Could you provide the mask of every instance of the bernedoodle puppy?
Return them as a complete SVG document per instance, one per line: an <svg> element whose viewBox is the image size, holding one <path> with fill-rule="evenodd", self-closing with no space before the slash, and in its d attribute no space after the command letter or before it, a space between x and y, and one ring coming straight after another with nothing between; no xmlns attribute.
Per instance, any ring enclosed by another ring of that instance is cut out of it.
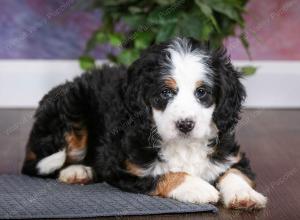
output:
<svg viewBox="0 0 300 220"><path fill-rule="evenodd" d="M35 176L57 178L62 182L72 184L84 184L104 181L125 191L133 192L172 198L183 202L202 203L217 203L220 199L227 208L255 209L265 207L267 198L254 190L254 175L244 154L235 140L235 127L239 119L241 104L245 97L245 91L239 79L241 74L234 69L225 49L210 49L208 45L189 38L177 38L171 41L151 46L129 68L104 66L100 69L82 75L51 90L41 101L35 115L35 120L27 146L27 153L22 173Z"/></svg>

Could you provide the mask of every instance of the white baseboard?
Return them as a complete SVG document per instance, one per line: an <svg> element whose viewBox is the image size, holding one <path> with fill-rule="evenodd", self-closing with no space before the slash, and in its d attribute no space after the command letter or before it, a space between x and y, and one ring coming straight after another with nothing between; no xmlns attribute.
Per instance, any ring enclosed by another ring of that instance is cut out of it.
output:
<svg viewBox="0 0 300 220"><path fill-rule="evenodd" d="M0 108L35 108L42 96L54 86L67 80L70 80L82 72L80 68L77 60L0 60ZM246 107L259 108L300 108L300 61L233 61L236 66L252 65L259 68L255 75L243 78L243 82L246 88L248 96L245 105Z"/></svg>
<svg viewBox="0 0 300 220"><path fill-rule="evenodd" d="M300 61L255 61L251 62L247 61L237 61L233 63L237 66L253 65L258 68L256 73L252 76L246 77L242 81L246 89L247 93L247 98L245 104L246 107L253 108L300 108Z"/></svg>

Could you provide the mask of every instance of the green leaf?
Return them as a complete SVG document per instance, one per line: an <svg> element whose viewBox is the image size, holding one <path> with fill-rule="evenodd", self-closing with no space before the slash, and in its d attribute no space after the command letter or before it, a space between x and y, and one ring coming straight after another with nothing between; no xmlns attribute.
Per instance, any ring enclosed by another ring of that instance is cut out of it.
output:
<svg viewBox="0 0 300 220"><path fill-rule="evenodd" d="M137 32L139 33L135 33L134 43L134 47L138 49L144 49L148 47L151 43L153 40L154 36L152 32Z"/></svg>
<svg viewBox="0 0 300 220"><path fill-rule="evenodd" d="M79 59L80 63L80 67L85 70L89 70L95 68L95 62L94 58L90 56L84 55L83 57L82 55Z"/></svg>
<svg viewBox="0 0 300 220"><path fill-rule="evenodd" d="M231 19L236 21L237 22L242 23L242 19L240 15L238 14L237 10L239 10L235 6L237 3L229 1L230 0L202 0L207 4L214 10L225 15Z"/></svg>
<svg viewBox="0 0 300 220"><path fill-rule="evenodd" d="M240 70L241 72L248 76L252 75L256 72L257 68L253 66L243 66L245 67L241 67Z"/></svg>
<svg viewBox="0 0 300 220"><path fill-rule="evenodd" d="M106 43L108 41L108 37L107 34L101 31L98 31L95 36L95 41L98 43Z"/></svg>
<svg viewBox="0 0 300 220"><path fill-rule="evenodd" d="M139 27L140 26L145 24L145 20L146 20L145 16L138 14L127 14L123 16L123 19L131 28L135 28L134 29Z"/></svg>
<svg viewBox="0 0 300 220"><path fill-rule="evenodd" d="M123 50L117 57L117 60L118 62L127 66L131 64L133 61L137 59L139 55L139 51L135 49L127 49Z"/></svg>
<svg viewBox="0 0 300 220"><path fill-rule="evenodd" d="M177 15L177 11L175 10L170 10L169 7L158 7L152 11L147 18L147 20L150 24L161 25L165 25L173 23L177 23L178 19L176 15Z"/></svg>
<svg viewBox="0 0 300 220"><path fill-rule="evenodd" d="M245 32L243 32L239 37L240 40L245 49L247 54L250 59L251 59L251 55L249 49L249 43L247 39L247 36Z"/></svg>
<svg viewBox="0 0 300 220"><path fill-rule="evenodd" d="M199 13L192 13L194 14L185 15L187 14L182 14L182 18L179 20L181 21L179 25L179 35L196 38L196 39L207 40L209 39L211 33L214 29L210 22L209 22L208 18L204 17L204 15L200 15Z"/></svg>
<svg viewBox="0 0 300 220"><path fill-rule="evenodd" d="M128 4L136 2L136 0L104 0L99 2L101 3L101 4L105 6L118 6L126 4Z"/></svg>
<svg viewBox="0 0 300 220"><path fill-rule="evenodd" d="M99 44L106 43L108 40L107 36L102 30L98 30L94 32L91 37L87 42L86 47L84 53L86 54L90 52L90 51L96 47L97 43L101 43Z"/></svg>
<svg viewBox="0 0 300 220"><path fill-rule="evenodd" d="M247 40L246 34L243 32L239 37L242 43L245 48L249 48L249 42Z"/></svg>
<svg viewBox="0 0 300 220"><path fill-rule="evenodd" d="M221 32L216 20L213 14L212 10L208 5L204 3L200 0L195 0L196 3L201 10L205 16L209 18L217 31L220 32Z"/></svg>
<svg viewBox="0 0 300 220"><path fill-rule="evenodd" d="M161 5L169 5L174 3L178 0L156 0L154 1Z"/></svg>
<svg viewBox="0 0 300 220"><path fill-rule="evenodd" d="M111 33L108 35L109 41L109 43L114 46L118 47L122 45L122 42L123 38L121 34L115 33Z"/></svg>
<svg viewBox="0 0 300 220"><path fill-rule="evenodd" d="M113 15L112 14L114 13L108 13L107 11L105 12L104 13L104 14L102 18L103 26L102 24L101 30L107 33L108 32L112 31L114 26L114 22L115 24L114 19L115 19Z"/></svg>
<svg viewBox="0 0 300 220"><path fill-rule="evenodd" d="M95 48L96 44L96 41L94 37L92 37L87 41L86 45L86 49L85 47L84 53L88 53L90 51Z"/></svg>
<svg viewBox="0 0 300 220"><path fill-rule="evenodd" d="M129 6L131 7L128 7L129 12L134 13L132 14L139 13L143 12L143 9L139 7L133 6Z"/></svg>
<svg viewBox="0 0 300 220"><path fill-rule="evenodd" d="M174 31L176 26L176 24L168 24L170 25L161 26L156 36L156 42L158 43L168 40L174 35Z"/></svg>

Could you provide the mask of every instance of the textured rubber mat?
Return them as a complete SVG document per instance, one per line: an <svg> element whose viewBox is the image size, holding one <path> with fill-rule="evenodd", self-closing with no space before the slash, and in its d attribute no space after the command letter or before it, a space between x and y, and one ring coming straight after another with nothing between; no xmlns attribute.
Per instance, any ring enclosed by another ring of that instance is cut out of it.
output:
<svg viewBox="0 0 300 220"><path fill-rule="evenodd" d="M0 219L17 219L40 218L78 218L89 217L112 216L135 215L148 215L155 214L178 213L207 212L216 212L217 208L211 204L203 205L198 205L178 202L174 200L124 192L105 183L93 184L83 186L79 185L69 185L60 183L54 180L48 179L33 178L27 176L5 175L0 175Z"/></svg>

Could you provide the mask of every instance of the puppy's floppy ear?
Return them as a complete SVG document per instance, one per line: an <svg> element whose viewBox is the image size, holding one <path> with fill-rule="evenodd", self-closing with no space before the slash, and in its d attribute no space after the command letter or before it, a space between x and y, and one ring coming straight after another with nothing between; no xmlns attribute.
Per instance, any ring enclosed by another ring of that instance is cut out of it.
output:
<svg viewBox="0 0 300 220"><path fill-rule="evenodd" d="M241 108L242 103L246 97L246 93L244 87L240 82L241 74L236 70L235 70L231 63L230 58L226 53L226 48L221 48L213 52L212 57L212 61L211 65L214 70L214 78L215 86L216 108L213 117L216 124L220 132L225 132L233 130L239 119L239 115Z"/></svg>
<svg viewBox="0 0 300 220"><path fill-rule="evenodd" d="M144 87L143 70L141 65L142 65L140 60L137 60L128 68L127 73L127 77L126 82L123 88L124 94L124 100L128 110L132 113L139 112L142 108L146 108L146 105L144 99L144 90L143 85Z"/></svg>
<svg viewBox="0 0 300 220"><path fill-rule="evenodd" d="M134 112L139 111L150 110L150 98L153 94L153 89L158 89L153 87L153 85L156 85L160 75L159 69L161 65L160 66L160 62L165 59L165 52L162 52L165 45L161 44L162 45L154 45L149 48L142 53L141 57L131 64L127 72L127 82L125 86L124 91L125 102L129 110Z"/></svg>
<svg viewBox="0 0 300 220"><path fill-rule="evenodd" d="M143 55L133 63L129 66L127 73L127 82L124 87L124 98L128 109L131 113L135 113L141 111L145 111L149 110L149 94L151 86L153 83L155 72L155 67L157 67L157 59L150 54L145 54L147 55Z"/></svg>

